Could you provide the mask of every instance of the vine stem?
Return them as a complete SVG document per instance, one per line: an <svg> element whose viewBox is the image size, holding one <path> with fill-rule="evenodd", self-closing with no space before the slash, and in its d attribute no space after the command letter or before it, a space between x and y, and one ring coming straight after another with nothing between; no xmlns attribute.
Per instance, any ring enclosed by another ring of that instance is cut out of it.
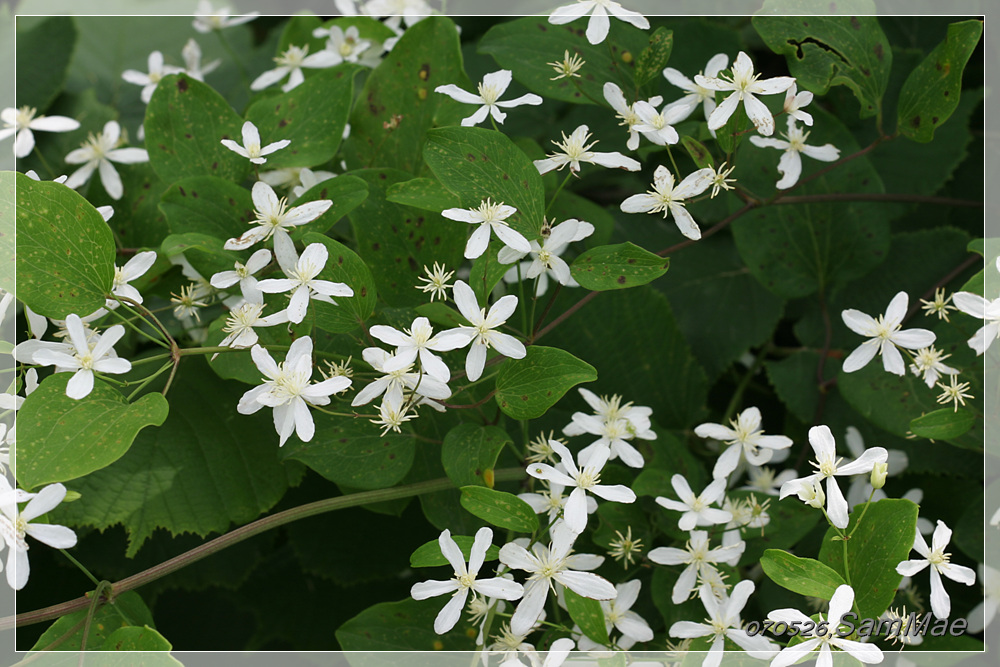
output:
<svg viewBox="0 0 1000 667"><path fill-rule="evenodd" d="M454 488L454 482L447 477L398 487L363 492L325 499L280 512L245 525L175 557L110 585L112 599L121 593L136 589L256 535L300 519L356 506L416 496ZM54 619L90 607L91 599L85 596L40 609L0 619L0 632ZM495 481L515 481L523 479L526 475L525 468L506 468L495 471Z"/></svg>

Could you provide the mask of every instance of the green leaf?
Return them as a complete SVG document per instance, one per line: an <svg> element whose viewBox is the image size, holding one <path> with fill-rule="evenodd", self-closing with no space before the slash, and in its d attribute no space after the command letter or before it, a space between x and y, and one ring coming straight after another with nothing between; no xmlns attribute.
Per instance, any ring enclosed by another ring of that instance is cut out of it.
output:
<svg viewBox="0 0 1000 667"><path fill-rule="evenodd" d="M415 310L418 315L426 317L434 324L451 328L468 325L467 321L458 311L442 302L432 302L418 306Z"/></svg>
<svg viewBox="0 0 1000 667"><path fill-rule="evenodd" d="M208 85L183 73L162 77L147 108L144 122L145 140L151 166L163 181L170 183L192 176L212 176L238 183L242 181L250 171L250 161L220 144L222 139L231 139L242 145L242 120L223 97Z"/></svg>
<svg viewBox="0 0 1000 667"><path fill-rule="evenodd" d="M804 539L822 519L822 515L792 496L781 500L773 499L767 509L771 521L762 529L745 528L742 532L742 537L747 544L739 563L740 566L756 564L767 549L790 549ZM728 496L732 499L742 498L746 499L753 495L755 500L759 503L767 499L759 493L745 490L728 491Z"/></svg>
<svg viewBox="0 0 1000 667"><path fill-rule="evenodd" d="M462 199L462 208L475 208L489 198L495 203L504 203L517 209L517 214L505 221L529 240L539 237L544 213L544 188L541 176L531 160L505 135L496 131L473 127L447 127L428 131L424 151L424 159L443 186ZM466 223L450 221L454 225L469 227Z"/></svg>
<svg viewBox="0 0 1000 667"><path fill-rule="evenodd" d="M673 31L661 26L650 35L648 46L640 53L635 74L635 82L637 86L641 86L661 76L663 70L669 61L673 45Z"/></svg>
<svg viewBox="0 0 1000 667"><path fill-rule="evenodd" d="M634 74L636 57L650 44L646 32L618 21L612 21L609 37L603 44L591 45L584 37L584 25L579 21L564 25L551 25L545 17L529 16L495 25L479 40L478 52L491 55L501 67L512 71L514 79L545 98L584 104L603 104L603 82L612 81L625 91L635 90L636 85ZM575 55L585 61L578 78L560 78L552 81L557 72L549 62L563 62L567 50L571 58Z"/></svg>
<svg viewBox="0 0 1000 667"><path fill-rule="evenodd" d="M442 635L435 634L433 627L435 618L446 601L441 598L435 598L419 601L408 598L398 602L375 604L340 626L336 631L336 638L343 651L407 651L460 650L467 651L473 648L471 640L459 626Z"/></svg>
<svg viewBox="0 0 1000 667"><path fill-rule="evenodd" d="M172 651L172 645L159 632L148 626L128 626L116 630L107 636L100 650L105 651L138 651L142 652L163 651Z"/></svg>
<svg viewBox="0 0 1000 667"><path fill-rule="evenodd" d="M130 405L119 392L102 381L96 381L90 395L78 400L66 396L66 386L73 374L59 373L50 376L27 398L18 414L19 426L17 479L25 488L35 488L43 484L72 480L104 468L123 456L129 449L140 430L149 425L161 425L167 417L168 403L160 393L147 394Z"/></svg>
<svg viewBox="0 0 1000 667"><path fill-rule="evenodd" d="M110 293L114 271L115 246L110 229L95 208L75 191L55 182L39 182L19 173L15 177L17 193L17 245L16 262L18 298L38 314L57 319L64 319L70 313L86 315L104 306L106 294Z"/></svg>
<svg viewBox="0 0 1000 667"><path fill-rule="evenodd" d="M504 413L515 419L535 419L546 413L569 389L578 384L595 381L598 377L595 368L566 351L551 347L529 346L526 357L518 360L508 359L501 368L496 379L496 401Z"/></svg>
<svg viewBox="0 0 1000 667"><path fill-rule="evenodd" d="M135 625L154 627L153 619L148 608L139 595L133 591L127 591L115 596L114 602L100 606L92 618L86 644L86 650L102 650L107 639L119 629ZM83 640L83 622L87 618L89 608L60 617L45 631L30 650L39 652L72 631L75 626L79 628L50 650L69 651L80 651Z"/></svg>
<svg viewBox="0 0 1000 667"><path fill-rule="evenodd" d="M464 72L458 35L453 22L444 16L430 16L409 27L393 48L368 77L350 117L351 134L345 143L343 152L350 168L364 168L377 164L382 167L409 172L410 177L416 175L422 165L421 151L427 130L434 126L448 124L468 115L470 108L434 91L437 86L455 84L468 89L472 88ZM398 126L390 132L382 125L398 115L403 117Z"/></svg>
<svg viewBox="0 0 1000 667"><path fill-rule="evenodd" d="M18 105L32 107L43 113L63 88L77 39L77 31L73 18L69 16L51 16L29 30L18 31L16 38L16 97Z"/></svg>
<svg viewBox="0 0 1000 667"><path fill-rule="evenodd" d="M678 324L693 352L710 377L715 377L752 347L765 343L775 331L783 311L782 300L767 290L752 276L743 263L730 236L716 235L702 240L671 258L672 268L669 278L656 282L654 286L666 295L676 314ZM704 308L705 303L713 303L713 308ZM732 322L739 322L739 326L732 326Z"/></svg>
<svg viewBox="0 0 1000 667"><path fill-rule="evenodd" d="M950 408L943 408L914 419L910 423L910 430L915 436L931 439L949 440L961 436L970 430L976 418L974 414L966 410L954 410Z"/></svg>
<svg viewBox="0 0 1000 667"><path fill-rule="evenodd" d="M436 180L431 178L417 178L392 185L387 191L387 199L391 202L438 213L449 208L460 208L462 203L462 197L448 190Z"/></svg>
<svg viewBox="0 0 1000 667"><path fill-rule="evenodd" d="M368 185L363 179L350 175L343 174L335 178L318 183L300 196L293 202L297 206L311 201L328 200L333 203L321 216L308 223L294 227L290 233L293 239L299 242L306 233L325 233L338 221L364 202L368 195Z"/></svg>
<svg viewBox="0 0 1000 667"><path fill-rule="evenodd" d="M4 171L0 173L0 238L14 238L16 213L15 180L15 172ZM15 292L15 256L14 251L15 243L2 242L0 246L0 289L11 293Z"/></svg>
<svg viewBox="0 0 1000 667"><path fill-rule="evenodd" d="M432 540L422 545L413 552L410 557L410 567L433 567L449 565L448 561L442 553L438 540ZM475 538L471 536L453 535L452 537L467 561L470 557L471 551ZM490 562L499 558L499 547L490 544L486 552L485 561Z"/></svg>
<svg viewBox="0 0 1000 667"><path fill-rule="evenodd" d="M115 212L114 216L108 222L121 246L139 248L158 246L170 231L165 218L158 206L168 185L159 179L148 162L129 165L119 171L123 186L123 196L118 200L113 200L103 188L92 188L87 191L87 198L95 207L112 206Z"/></svg>
<svg viewBox="0 0 1000 667"><path fill-rule="evenodd" d="M958 106L961 93L962 76L965 66L979 42L983 29L983 21L976 19L949 24L947 36L911 73L904 84L900 96L898 108L898 131L917 142L932 142L935 130L951 116Z"/></svg>
<svg viewBox="0 0 1000 667"><path fill-rule="evenodd" d="M463 486L461 490L460 504L473 515L495 526L522 533L531 533L538 529L538 519L532 508L524 501L512 494L478 486Z"/></svg>
<svg viewBox="0 0 1000 667"><path fill-rule="evenodd" d="M345 64L321 71L287 93L258 100L246 111L246 119L254 123L260 133L262 146L283 140L290 140L289 145L267 156L266 166L268 170L291 167L313 167L326 163L336 155L341 143L344 127L347 122L354 94L353 78L359 67L352 64Z"/></svg>
<svg viewBox="0 0 1000 667"><path fill-rule="evenodd" d="M572 275L582 287L592 290L602 291L628 288L646 284L665 274L669 267L670 260L659 256L633 244L627 242L622 244L598 247L587 251L578 257L571 266Z"/></svg>
<svg viewBox="0 0 1000 667"><path fill-rule="evenodd" d="M810 558L800 558L780 549L767 549L759 561L766 575L782 587L799 594L824 600L830 600L837 588L846 583L841 575L823 563Z"/></svg>
<svg viewBox="0 0 1000 667"><path fill-rule="evenodd" d="M687 428L702 421L708 389L705 373L694 357L679 328L667 299L649 285L608 295L601 295L574 315L566 325L556 328L545 338L545 342L592 363L600 378L600 394L620 394L624 400L651 407L656 422L667 428Z"/></svg>
<svg viewBox="0 0 1000 667"><path fill-rule="evenodd" d="M289 442L283 449L281 458L298 460L324 477L340 485L362 490L378 489L391 487L403 479L413 464L415 449L415 441L410 433L389 433L382 437L378 427L364 419L351 419L316 414L316 433L309 443Z"/></svg>
<svg viewBox="0 0 1000 667"><path fill-rule="evenodd" d="M448 432L444 439L441 449L442 462L446 473L456 486L481 485L492 488L492 471L499 455L504 446L512 441L509 435L501 428L494 426L480 426L473 424L461 424ZM485 473L490 473L489 479L484 478Z"/></svg>
<svg viewBox="0 0 1000 667"><path fill-rule="evenodd" d="M687 134L681 137L681 143L698 168L714 167L714 162L711 153L703 144Z"/></svg>
<svg viewBox="0 0 1000 667"><path fill-rule="evenodd" d="M399 170L360 170L352 173L366 182L369 192L367 199L350 213L349 218L356 237L358 254L368 266L380 268L373 275L379 295L390 306L414 306L426 302L426 295L416 288L425 266L430 267L436 261L455 268L461 263L467 232L466 225L445 219L438 215L389 202L386 198L386 189L399 182L408 180L411 176Z"/></svg>
<svg viewBox="0 0 1000 667"><path fill-rule="evenodd" d="M845 567L845 547L843 541L835 540L839 532L832 527L826 532L819 555L819 560L825 563L849 580L856 594L855 600L860 618L877 618L888 608L902 579L895 569L899 563L908 559L915 538L918 506L908 500L896 499L885 499L870 505L855 532L862 509L855 508L846 531L852 538L846 542L847 567Z"/></svg>
<svg viewBox="0 0 1000 667"><path fill-rule="evenodd" d="M881 109L883 95L888 84L892 61L892 52L876 16L769 16L755 15L752 20L754 27L771 50L786 56L790 74L797 79L798 89L811 91L818 95L825 95L832 85L847 85L861 104L860 115L863 119L874 115Z"/></svg>
<svg viewBox="0 0 1000 667"><path fill-rule="evenodd" d="M342 333L352 331L372 315L377 299L375 284L370 270L361 258L349 248L331 238L315 233L308 233L301 240L307 246L314 243L320 243L328 249L329 255L325 269L319 274L318 279L347 284L354 292L354 297L337 297L337 305L320 302L314 302L316 326L329 332Z"/></svg>
<svg viewBox="0 0 1000 667"><path fill-rule="evenodd" d="M565 595L566 606L571 618L588 638L602 645L609 645L610 641L605 623L605 614L599 601L583 597L566 588Z"/></svg>
<svg viewBox="0 0 1000 667"><path fill-rule="evenodd" d="M193 233L206 234L223 240L239 237L251 229L256 218L250 192L234 183L214 176L195 176L180 180L172 184L162 196L159 207L166 219L172 233L176 234Z"/></svg>
<svg viewBox="0 0 1000 667"><path fill-rule="evenodd" d="M835 289L847 282L862 277L884 260L890 244L890 220L894 205L874 202L816 202L812 203L771 205L749 212L733 223L732 228L737 247L748 269L768 290L783 298L795 298L809 295L821 289ZM826 195L846 192L883 193L884 189L880 177L865 156L850 161L797 189L795 194ZM778 152L760 149L742 154L734 176L754 192L771 192L777 180ZM849 131L839 120L817 109L815 130L811 133L810 145L822 145L829 141L847 155L857 150L857 144ZM803 178L826 166L816 161L804 160Z"/></svg>
<svg viewBox="0 0 1000 667"><path fill-rule="evenodd" d="M86 498L86 502L63 504L57 510L59 519L70 525L91 526L101 530L122 523L129 536L128 557L132 557L156 528L164 528L175 535L190 531L203 537L213 532L223 533L233 524L247 523L274 506L284 493L288 482L279 462L277 441L270 409L246 416L227 409L220 413L219 406L235 406L246 388L218 379L205 363L193 358L182 362L170 390L171 413L160 428L142 431L127 454L112 465L66 485Z"/></svg>

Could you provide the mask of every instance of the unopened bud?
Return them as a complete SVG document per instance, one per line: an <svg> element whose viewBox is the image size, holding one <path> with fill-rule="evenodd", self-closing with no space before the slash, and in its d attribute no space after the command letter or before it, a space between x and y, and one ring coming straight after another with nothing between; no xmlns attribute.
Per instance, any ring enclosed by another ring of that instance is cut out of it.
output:
<svg viewBox="0 0 1000 667"><path fill-rule="evenodd" d="M888 469L888 465L885 461L881 463L875 463L871 473L870 483L874 489L882 489L886 480Z"/></svg>
<svg viewBox="0 0 1000 667"><path fill-rule="evenodd" d="M797 494L800 499L809 506L820 509L825 506L825 494L822 488L822 483L819 479L803 481Z"/></svg>
<svg viewBox="0 0 1000 667"><path fill-rule="evenodd" d="M66 503L73 502L80 499L82 497L80 493L76 491L72 490L68 490L62 502Z"/></svg>

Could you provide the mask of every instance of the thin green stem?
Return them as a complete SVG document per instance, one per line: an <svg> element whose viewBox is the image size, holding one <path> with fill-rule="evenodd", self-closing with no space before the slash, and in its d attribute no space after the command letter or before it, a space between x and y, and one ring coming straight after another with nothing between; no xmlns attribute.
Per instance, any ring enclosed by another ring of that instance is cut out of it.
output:
<svg viewBox="0 0 1000 667"><path fill-rule="evenodd" d="M454 484L448 477L392 488L375 490L335 497L292 508L258 520L234 530L162 563L112 584L113 595L133 590L181 569L247 539L291 522L332 511L363 505L416 496L454 488ZM64 615L87 608L90 604L90 599L84 596L79 598L41 609L0 619L0 632L16 627L21 627L57 618ZM524 478L526 474L524 467L495 470L495 481L516 481Z"/></svg>
<svg viewBox="0 0 1000 667"><path fill-rule="evenodd" d="M99 582L91 600L82 633L80 664L82 665L83 659L83 652L85 651L91 625L95 614L101 602L104 592L111 588L111 583L105 580Z"/></svg>
<svg viewBox="0 0 1000 667"><path fill-rule="evenodd" d="M176 367L175 362L169 362L165 364L157 371L143 380L135 390L132 391L128 397L128 401L131 402L136 395L150 383L169 368Z"/></svg>
<svg viewBox="0 0 1000 667"><path fill-rule="evenodd" d="M551 207L572 176L572 171L569 171L566 176L556 190L553 195L545 209L545 215L547 215Z"/></svg>
<svg viewBox="0 0 1000 667"><path fill-rule="evenodd" d="M847 535L847 539L850 539L854 534L859 526L860 526L863 519L868 508L871 503L875 493L875 489L873 488L871 493L854 527L851 531L849 535Z"/></svg>
<svg viewBox="0 0 1000 667"><path fill-rule="evenodd" d="M161 354L155 355L149 357L141 358L137 360L130 362L133 368L137 366L161 360L170 358L172 356L168 353Z"/></svg>
<svg viewBox="0 0 1000 667"><path fill-rule="evenodd" d="M169 349L169 344L158 338L152 336L144 331L131 321L131 318L127 318L113 308L110 312L120 319L123 323L141 336L162 347ZM145 321L141 314L137 313L125 304L122 304L122 307L133 313L134 317L142 321Z"/></svg>
<svg viewBox="0 0 1000 667"><path fill-rule="evenodd" d="M100 581L81 563L65 549L59 549L60 552L78 568L91 580L91 582L98 586L100 585Z"/></svg>
<svg viewBox="0 0 1000 667"><path fill-rule="evenodd" d="M723 417L723 423L729 423L741 402L746 389L749 385L753 377L760 368L770 348L770 341L759 352L756 356L753 363L741 380L736 389L727 407Z"/></svg>
<svg viewBox="0 0 1000 667"><path fill-rule="evenodd" d="M669 158L674 169L675 174L678 181L681 180L681 173L678 167L669 144L666 144L666 148L668 153Z"/></svg>

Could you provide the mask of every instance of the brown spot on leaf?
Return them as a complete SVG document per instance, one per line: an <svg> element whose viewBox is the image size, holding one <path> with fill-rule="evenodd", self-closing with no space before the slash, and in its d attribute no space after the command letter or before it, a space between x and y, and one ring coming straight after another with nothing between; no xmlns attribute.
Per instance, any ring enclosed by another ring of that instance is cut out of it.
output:
<svg viewBox="0 0 1000 667"><path fill-rule="evenodd" d="M626 282L626 278L623 274L617 278L617 283L620 284L625 284Z"/></svg>
<svg viewBox="0 0 1000 667"><path fill-rule="evenodd" d="M188 83L186 79L182 77L178 79L177 84L176 84L179 91L184 92L188 91Z"/></svg>

